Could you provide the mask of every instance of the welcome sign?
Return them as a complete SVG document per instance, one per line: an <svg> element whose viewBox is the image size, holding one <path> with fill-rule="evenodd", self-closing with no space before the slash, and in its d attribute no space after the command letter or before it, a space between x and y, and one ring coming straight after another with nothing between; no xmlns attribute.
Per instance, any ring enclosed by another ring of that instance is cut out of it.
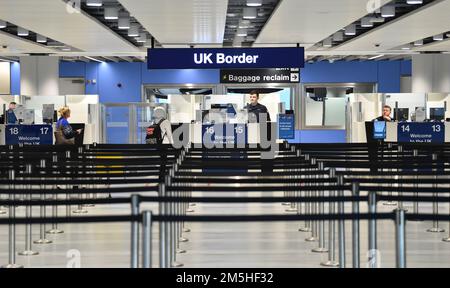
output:
<svg viewBox="0 0 450 288"><path fill-rule="evenodd" d="M209 48L205 49L195 48L154 48L148 50L148 69L211 69L242 68L246 69L257 68L275 68L279 67L288 68L304 68L304 48Z"/></svg>

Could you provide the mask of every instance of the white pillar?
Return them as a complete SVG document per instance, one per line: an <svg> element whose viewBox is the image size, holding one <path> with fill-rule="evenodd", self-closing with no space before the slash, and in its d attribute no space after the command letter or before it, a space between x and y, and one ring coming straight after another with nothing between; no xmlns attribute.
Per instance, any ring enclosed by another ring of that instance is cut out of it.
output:
<svg viewBox="0 0 450 288"><path fill-rule="evenodd" d="M421 54L419 55L413 55L412 60L412 93L450 93L450 55L446 54Z"/></svg>
<svg viewBox="0 0 450 288"><path fill-rule="evenodd" d="M25 56L20 58L21 70L21 94L25 96L59 96L59 57L47 56Z"/></svg>

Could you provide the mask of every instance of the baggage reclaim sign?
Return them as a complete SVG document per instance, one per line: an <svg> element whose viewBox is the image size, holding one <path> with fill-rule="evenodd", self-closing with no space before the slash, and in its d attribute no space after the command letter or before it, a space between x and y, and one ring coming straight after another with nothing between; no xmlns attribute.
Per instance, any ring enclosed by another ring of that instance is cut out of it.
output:
<svg viewBox="0 0 450 288"><path fill-rule="evenodd" d="M244 84L249 83L254 83L258 84L265 83L300 83L300 76L299 69L294 68L292 69L281 69L275 68L277 69L221 69L220 82L221 83Z"/></svg>

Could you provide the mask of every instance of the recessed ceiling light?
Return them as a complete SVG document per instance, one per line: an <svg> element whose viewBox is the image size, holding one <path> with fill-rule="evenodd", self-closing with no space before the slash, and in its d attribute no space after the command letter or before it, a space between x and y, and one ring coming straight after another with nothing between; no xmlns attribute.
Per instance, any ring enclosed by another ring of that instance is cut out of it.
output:
<svg viewBox="0 0 450 288"><path fill-rule="evenodd" d="M243 18L246 19L256 19L257 17L257 9L252 7L245 7L243 11Z"/></svg>
<svg viewBox="0 0 450 288"><path fill-rule="evenodd" d="M262 0L247 0L247 1L246 5L252 7L257 7L262 6Z"/></svg>
<svg viewBox="0 0 450 288"><path fill-rule="evenodd" d="M18 27L17 34L19 36L29 36L29 31L23 28Z"/></svg>
<svg viewBox="0 0 450 288"><path fill-rule="evenodd" d="M39 34L36 34L36 42L41 43L45 43L47 42L47 38Z"/></svg>
<svg viewBox="0 0 450 288"><path fill-rule="evenodd" d="M7 26L7 25L6 21L0 20L0 29L6 28Z"/></svg>
<svg viewBox="0 0 450 288"><path fill-rule="evenodd" d="M118 23L118 29L124 30L129 29L130 29L130 18L128 17L120 17Z"/></svg>
<svg viewBox="0 0 450 288"><path fill-rule="evenodd" d="M414 46L422 46L423 44L423 40L419 40L414 42Z"/></svg>
<svg viewBox="0 0 450 288"><path fill-rule="evenodd" d="M138 37L139 35L139 28L137 24L132 24L129 30L128 31L128 36L131 37Z"/></svg>
<svg viewBox="0 0 450 288"><path fill-rule="evenodd" d="M368 60L372 60L380 58L386 55L382 54L380 55L379 55L368 58Z"/></svg>
<svg viewBox="0 0 450 288"><path fill-rule="evenodd" d="M69 47L64 47L60 50L65 51L71 51L71 48Z"/></svg>
<svg viewBox="0 0 450 288"><path fill-rule="evenodd" d="M361 19L361 27L367 28L372 27L373 27L373 22L371 22L371 17L365 17Z"/></svg>
<svg viewBox="0 0 450 288"><path fill-rule="evenodd" d="M356 25L352 24L350 25L345 28L345 35L350 36L356 35Z"/></svg>
<svg viewBox="0 0 450 288"><path fill-rule="evenodd" d="M345 34L341 31L336 32L335 35L334 33L332 37L333 41L340 42L338 41L343 41L344 39L344 35L342 34Z"/></svg>
<svg viewBox="0 0 450 288"><path fill-rule="evenodd" d="M115 20L119 19L119 13L118 8L114 7L106 7L104 11L104 18L107 20Z"/></svg>
<svg viewBox="0 0 450 288"><path fill-rule="evenodd" d="M433 36L433 40L436 41L442 41L444 39L444 35L443 34L440 34Z"/></svg>
<svg viewBox="0 0 450 288"><path fill-rule="evenodd" d="M411 5L418 4L423 4L423 0L407 0L407 4L413 4Z"/></svg>
<svg viewBox="0 0 450 288"><path fill-rule="evenodd" d="M87 0L86 3L87 6L94 7L101 7L102 5L102 0Z"/></svg>
<svg viewBox="0 0 450 288"><path fill-rule="evenodd" d="M400 48L403 50L410 50L410 47L409 46L405 46L405 47Z"/></svg>
<svg viewBox="0 0 450 288"><path fill-rule="evenodd" d="M248 36L247 35L247 31L245 29L241 28L239 28L236 35L242 37Z"/></svg>
<svg viewBox="0 0 450 288"><path fill-rule="evenodd" d="M331 48L332 46L332 39L330 38L328 38L324 40L323 43L323 47L327 48Z"/></svg>
<svg viewBox="0 0 450 288"><path fill-rule="evenodd" d="M140 33L140 35L138 39L137 38L137 42L141 43L145 43L147 40L147 34L143 32L144 33Z"/></svg>
<svg viewBox="0 0 450 288"><path fill-rule="evenodd" d="M386 5L381 8L381 16L385 18L394 17L395 17L395 10L396 10L395 6L391 5Z"/></svg>

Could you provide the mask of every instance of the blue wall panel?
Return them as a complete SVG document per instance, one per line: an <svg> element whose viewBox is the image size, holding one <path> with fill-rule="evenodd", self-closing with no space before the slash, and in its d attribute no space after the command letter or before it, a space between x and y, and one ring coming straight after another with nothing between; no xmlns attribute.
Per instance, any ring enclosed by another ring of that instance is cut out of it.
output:
<svg viewBox="0 0 450 288"><path fill-rule="evenodd" d="M141 102L141 84L142 82L140 70L141 63L135 63L122 62L118 63L100 63L98 66L98 87L100 96L100 100L102 103L111 102ZM118 87L120 83L122 87Z"/></svg>
<svg viewBox="0 0 450 288"><path fill-rule="evenodd" d="M60 61L59 70L60 77L64 78L65 77L80 77L84 78L86 74L86 63L78 62L72 62Z"/></svg>
<svg viewBox="0 0 450 288"><path fill-rule="evenodd" d="M213 69L201 70L190 69L180 70L148 70L146 63L142 63L141 67L142 71L142 80L143 84L184 84L188 83L193 84L218 84L220 77L220 70Z"/></svg>
<svg viewBox="0 0 450 288"><path fill-rule="evenodd" d="M11 71L10 69L11 75L11 94L14 95L20 95L20 63L16 62L12 62L14 63L11 63Z"/></svg>
<svg viewBox="0 0 450 288"><path fill-rule="evenodd" d="M295 130L295 139L289 140L290 143L346 143L346 130Z"/></svg>
<svg viewBox="0 0 450 288"><path fill-rule="evenodd" d="M400 93L400 83L401 61L379 61L378 64L378 93Z"/></svg>
<svg viewBox="0 0 450 288"><path fill-rule="evenodd" d="M410 60L406 61L401 61L401 76L411 76L412 74L412 61Z"/></svg>
<svg viewBox="0 0 450 288"><path fill-rule="evenodd" d="M352 82L359 83L375 83L378 79L378 72L377 62L348 62L342 61L331 63L324 61L311 64L307 63L301 71L301 83L315 83L319 82L326 83Z"/></svg>
<svg viewBox="0 0 450 288"><path fill-rule="evenodd" d="M93 62L91 63L86 63L86 74L85 79L90 82L86 84L86 93L89 94L98 94L100 93L98 88L99 86L99 82L98 84L99 79L98 74L98 67L100 63ZM96 84L91 83L94 79L96 82Z"/></svg>

